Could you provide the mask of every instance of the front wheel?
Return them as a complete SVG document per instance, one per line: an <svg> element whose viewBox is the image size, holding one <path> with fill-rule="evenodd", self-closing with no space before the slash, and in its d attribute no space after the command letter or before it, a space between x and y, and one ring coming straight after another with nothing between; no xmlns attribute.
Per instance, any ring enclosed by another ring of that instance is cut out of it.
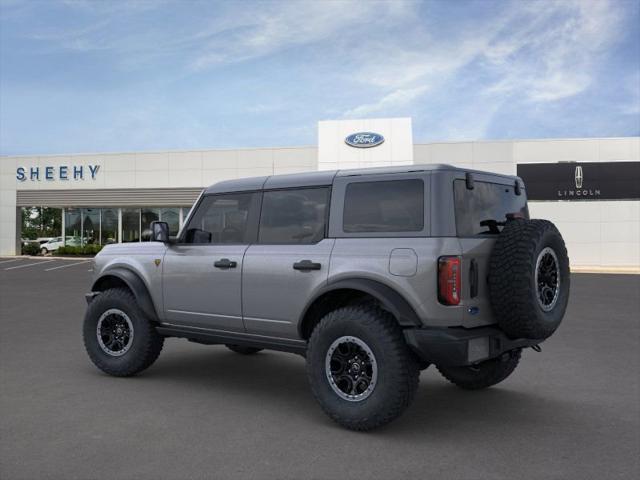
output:
<svg viewBox="0 0 640 480"><path fill-rule="evenodd" d="M46 256L48 254L48 250L46 248L42 248L41 250L41 254L42 256Z"/></svg>
<svg viewBox="0 0 640 480"><path fill-rule="evenodd" d="M164 338L157 333L156 329L138 306L135 297L129 290L121 288L114 288L102 292L92 300L86 311L83 328L83 337L86 350L92 362L102 371L113 376L129 376L134 375L149 367L158 357L163 346Z"/></svg>
<svg viewBox="0 0 640 480"><path fill-rule="evenodd" d="M476 365L453 367L437 366L438 370L447 380L461 388L469 390L475 390L487 388L501 382L511 375L517 366L521 357L521 348L510 352L505 353L500 357L482 362Z"/></svg>
<svg viewBox="0 0 640 480"><path fill-rule="evenodd" d="M419 368L417 361L406 345L400 328L391 314L376 307L360 305L338 309L326 315L314 330L309 341L307 353L307 371L313 394L322 408L334 421L349 429L361 431L370 430L390 422L402 414L412 401L418 386Z"/></svg>

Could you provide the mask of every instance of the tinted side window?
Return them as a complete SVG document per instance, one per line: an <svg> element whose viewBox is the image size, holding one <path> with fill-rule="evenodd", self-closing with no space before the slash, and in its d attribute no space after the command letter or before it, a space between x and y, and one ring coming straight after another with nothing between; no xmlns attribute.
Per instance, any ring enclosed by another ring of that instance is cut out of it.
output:
<svg viewBox="0 0 640 480"><path fill-rule="evenodd" d="M365 232L412 232L424 230L424 182L419 179L361 182L351 183L347 186L345 194L343 222L343 230L348 233Z"/></svg>
<svg viewBox="0 0 640 480"><path fill-rule="evenodd" d="M515 196L514 187L498 184L475 181L473 190L467 190L465 180L454 180L454 188L456 227L458 236L472 236L480 234L488 234L493 233L488 225L480 226L481 221L494 220L498 222L505 222L507 213L514 213L519 214L528 219L529 217L525 194Z"/></svg>
<svg viewBox="0 0 640 480"><path fill-rule="evenodd" d="M251 228L251 223L257 212L257 193L238 193L236 194L229 194L208 196L204 198L195 211L185 231L184 242L198 244L208 243L213 244L226 244L249 243L254 240L253 235L255 228Z"/></svg>
<svg viewBox="0 0 640 480"><path fill-rule="evenodd" d="M311 244L320 241L324 236L329 193L328 188L308 188L264 192L259 231L259 243L268 244Z"/></svg>

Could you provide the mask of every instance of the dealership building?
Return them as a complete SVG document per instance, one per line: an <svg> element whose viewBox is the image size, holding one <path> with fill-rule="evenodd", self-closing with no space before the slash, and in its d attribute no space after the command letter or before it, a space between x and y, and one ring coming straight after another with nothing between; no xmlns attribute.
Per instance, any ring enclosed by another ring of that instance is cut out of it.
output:
<svg viewBox="0 0 640 480"><path fill-rule="evenodd" d="M141 242L149 239L149 223L154 220L167 221L173 233L177 232L202 188L221 180L312 171L418 164L445 164L520 176L525 180L531 217L546 218L555 222L564 236L573 267L638 271L640 267L640 137L414 143L410 118L323 121L318 123L318 145L268 148L58 155L45 155L0 157L0 256L21 254L21 208L34 206L61 208L62 235L79 243Z"/></svg>

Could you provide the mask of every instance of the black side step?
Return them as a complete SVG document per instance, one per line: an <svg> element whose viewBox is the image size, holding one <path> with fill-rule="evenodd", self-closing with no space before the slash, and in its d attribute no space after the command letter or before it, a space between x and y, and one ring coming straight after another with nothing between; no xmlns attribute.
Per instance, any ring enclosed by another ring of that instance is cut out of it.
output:
<svg viewBox="0 0 640 480"><path fill-rule="evenodd" d="M306 354L307 346L306 342L298 340L291 340L269 337L263 337L246 334L199 329L194 329L189 327L160 325L155 328L159 334L168 337L186 338L190 341L207 345L222 344L233 344L273 350L299 354L304 356Z"/></svg>

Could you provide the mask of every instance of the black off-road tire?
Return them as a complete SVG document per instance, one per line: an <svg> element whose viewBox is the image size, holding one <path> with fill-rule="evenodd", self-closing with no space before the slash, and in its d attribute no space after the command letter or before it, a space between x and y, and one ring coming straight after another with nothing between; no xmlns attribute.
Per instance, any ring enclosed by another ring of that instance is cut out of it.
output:
<svg viewBox="0 0 640 480"><path fill-rule="evenodd" d="M558 327L565 313L569 297L570 285L569 259L563 238L553 223L546 220L513 219L507 222L499 236L491 254L488 279L490 299L494 314L501 329L511 338L523 338L543 340L550 336ZM536 282L537 259L550 249L557 259L557 268L559 283L557 300L548 306L549 310L545 311L539 301L539 286Z"/></svg>
<svg viewBox="0 0 640 480"><path fill-rule="evenodd" d="M339 424L351 430L366 431L382 426L400 416L410 404L418 387L419 377L419 367L416 358L406 345L400 328L391 314L375 306L357 305L337 309L327 314L314 329L310 338L306 357L307 363L307 373L314 396L326 414ZM366 344L373 354L377 365L377 380L369 396L359 401L350 401L340 397L329 383L325 364L328 352L333 342L344 336L356 337Z"/></svg>
<svg viewBox="0 0 640 480"><path fill-rule="evenodd" d="M506 379L516 368L521 357L521 350L518 349L513 351L505 353L500 357L486 361L474 366L449 367L437 366L438 371L448 380L462 389L473 390L483 389L499 383Z"/></svg>
<svg viewBox="0 0 640 480"><path fill-rule="evenodd" d="M109 375L121 377L132 376L151 366L158 357L163 347L164 337L158 334L154 326L137 304L134 296L129 290L122 288L113 288L105 291L96 296L89 305L84 318L83 333L84 344L91 361L101 370ZM122 356L113 356L103 350L99 343L97 333L97 327L100 316L109 309L117 309L125 313L129 318L133 326L133 337L130 348Z"/></svg>
<svg viewBox="0 0 640 480"><path fill-rule="evenodd" d="M226 347L230 350L236 353L238 353L244 355L250 355L255 354L263 350L262 348L259 348L247 346L231 344L225 344Z"/></svg>

